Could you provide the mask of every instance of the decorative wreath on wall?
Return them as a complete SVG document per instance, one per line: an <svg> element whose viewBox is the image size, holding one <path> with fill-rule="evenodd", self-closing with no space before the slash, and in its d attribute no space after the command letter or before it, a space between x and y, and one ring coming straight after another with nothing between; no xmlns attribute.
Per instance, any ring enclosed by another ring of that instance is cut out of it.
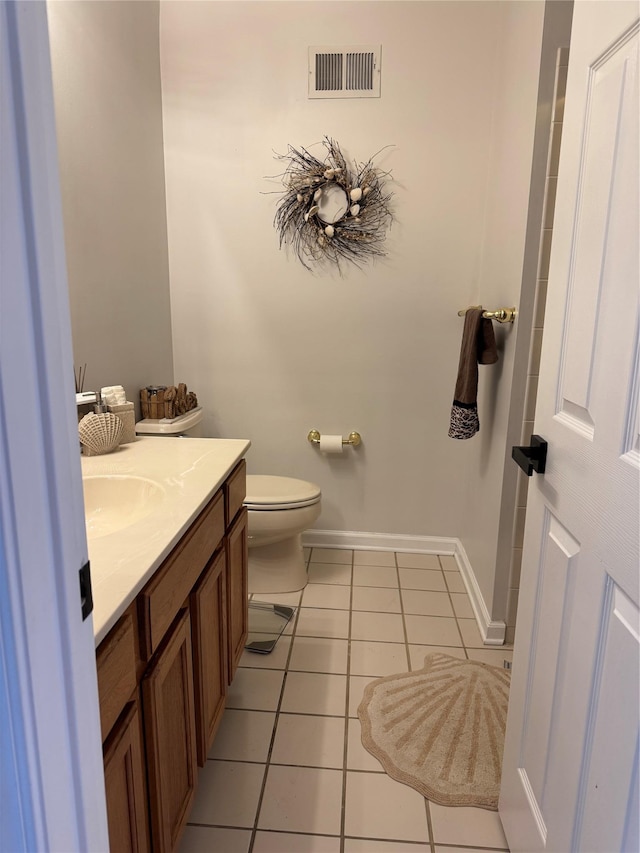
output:
<svg viewBox="0 0 640 853"><path fill-rule="evenodd" d="M323 141L328 153L324 160L319 160L304 149L298 150L290 146L286 155L275 155L280 160L289 162L281 178L286 190L276 210L274 225L278 231L280 248L285 244L289 244L305 268L311 270L314 264L333 263L340 269L342 261L347 261L359 266L365 261L373 257L386 255L383 245L387 228L393 219L388 205L393 194L385 192L384 183L389 174L374 167L372 158L363 164L355 163L350 167L336 142L328 137Z"/></svg>

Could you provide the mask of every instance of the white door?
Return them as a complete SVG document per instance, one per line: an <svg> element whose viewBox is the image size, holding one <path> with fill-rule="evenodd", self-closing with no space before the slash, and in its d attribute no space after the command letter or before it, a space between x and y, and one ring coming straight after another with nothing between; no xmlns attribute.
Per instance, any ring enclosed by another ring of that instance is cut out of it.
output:
<svg viewBox="0 0 640 853"><path fill-rule="evenodd" d="M533 475L529 495L512 686L504 755L500 813L511 850L603 853L638 850L639 552L639 344L638 3L576 1L574 15L535 432L548 441L547 472Z"/></svg>

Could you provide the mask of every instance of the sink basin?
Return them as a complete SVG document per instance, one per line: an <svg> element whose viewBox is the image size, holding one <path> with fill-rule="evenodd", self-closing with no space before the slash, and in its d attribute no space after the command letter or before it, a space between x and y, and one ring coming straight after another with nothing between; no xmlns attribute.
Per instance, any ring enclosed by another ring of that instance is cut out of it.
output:
<svg viewBox="0 0 640 853"><path fill-rule="evenodd" d="M161 504L165 496L164 489L154 481L141 477L125 475L98 475L83 477L83 483L86 527L88 539L94 539L105 536L132 525L149 515Z"/></svg>

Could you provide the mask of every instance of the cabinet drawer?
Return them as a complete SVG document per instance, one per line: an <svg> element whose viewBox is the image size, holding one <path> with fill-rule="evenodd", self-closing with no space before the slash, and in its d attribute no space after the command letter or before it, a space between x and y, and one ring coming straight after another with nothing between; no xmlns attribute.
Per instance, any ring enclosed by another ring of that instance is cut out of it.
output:
<svg viewBox="0 0 640 853"><path fill-rule="evenodd" d="M164 635L189 595L199 576L223 540L225 530L224 495L221 489L193 524L184 538L164 562L152 579L138 597L141 628L142 650L147 661L158 647Z"/></svg>
<svg viewBox="0 0 640 853"><path fill-rule="evenodd" d="M131 610L124 614L100 645L97 654L97 670L102 740L104 741L136 688L136 655L134 619Z"/></svg>
<svg viewBox="0 0 640 853"><path fill-rule="evenodd" d="M243 458L238 464L225 483L224 487L225 495L226 525L228 528L242 506L246 495L246 462Z"/></svg>

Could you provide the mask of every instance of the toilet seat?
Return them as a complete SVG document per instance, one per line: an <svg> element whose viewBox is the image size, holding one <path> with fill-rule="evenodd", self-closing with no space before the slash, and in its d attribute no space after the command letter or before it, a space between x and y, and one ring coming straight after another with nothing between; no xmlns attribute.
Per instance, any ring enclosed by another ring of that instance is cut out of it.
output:
<svg viewBox="0 0 640 853"><path fill-rule="evenodd" d="M321 488L314 483L289 477L263 475L246 475L246 497L243 504L250 510L257 511L267 511L293 509L312 505L318 503L321 497Z"/></svg>

